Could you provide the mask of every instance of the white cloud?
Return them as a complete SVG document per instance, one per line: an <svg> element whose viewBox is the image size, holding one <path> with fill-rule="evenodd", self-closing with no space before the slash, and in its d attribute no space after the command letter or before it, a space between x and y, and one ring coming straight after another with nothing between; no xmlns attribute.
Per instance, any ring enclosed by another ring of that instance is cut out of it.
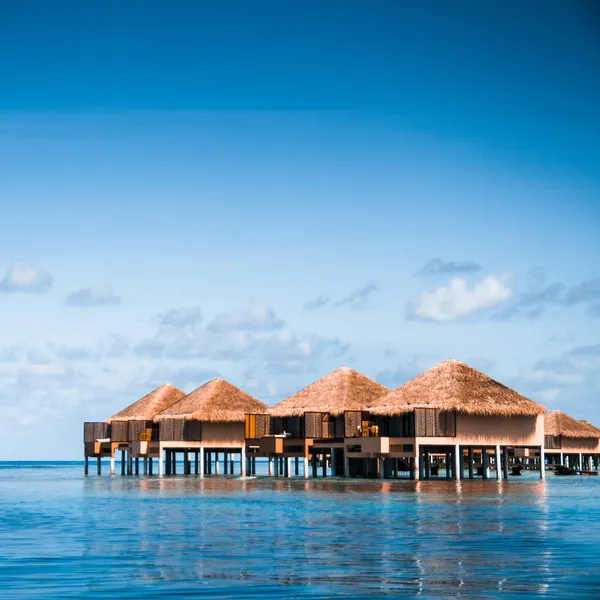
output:
<svg viewBox="0 0 600 600"><path fill-rule="evenodd" d="M116 295L113 289L108 286L102 286L104 287L84 288L68 294L65 300L65 305L86 308L104 305L117 305L121 304L121 297Z"/></svg>
<svg viewBox="0 0 600 600"><path fill-rule="evenodd" d="M471 287L463 278L453 278L447 286L442 286L431 292L423 292L413 299L407 307L407 316L411 318L441 322L449 322L461 319L501 304L511 297L512 291L506 284L507 276L488 276L483 278Z"/></svg>
<svg viewBox="0 0 600 600"><path fill-rule="evenodd" d="M16 262L11 264L6 274L0 282L0 292L14 292L43 293L49 291L52 286L53 280L52 276L45 270L30 266L23 263Z"/></svg>

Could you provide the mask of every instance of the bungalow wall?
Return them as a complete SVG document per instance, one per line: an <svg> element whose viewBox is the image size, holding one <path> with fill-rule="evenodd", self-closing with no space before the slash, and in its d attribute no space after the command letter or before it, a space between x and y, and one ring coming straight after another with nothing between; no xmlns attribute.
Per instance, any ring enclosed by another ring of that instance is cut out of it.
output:
<svg viewBox="0 0 600 600"><path fill-rule="evenodd" d="M560 436L561 438L560 445L556 448L549 450L554 452L592 454L600 453L600 440L596 438L571 438L564 436Z"/></svg>
<svg viewBox="0 0 600 600"><path fill-rule="evenodd" d="M544 442L544 421L543 415L533 416L512 416L508 417L496 416L484 416L468 415L457 413L456 418L456 432L454 436L450 435L437 437L417 436L417 443L429 445L461 445L542 446Z"/></svg>
<svg viewBox="0 0 600 600"><path fill-rule="evenodd" d="M204 446L212 447L225 448L229 447L238 448L245 445L245 434L243 422L202 422L202 441Z"/></svg>

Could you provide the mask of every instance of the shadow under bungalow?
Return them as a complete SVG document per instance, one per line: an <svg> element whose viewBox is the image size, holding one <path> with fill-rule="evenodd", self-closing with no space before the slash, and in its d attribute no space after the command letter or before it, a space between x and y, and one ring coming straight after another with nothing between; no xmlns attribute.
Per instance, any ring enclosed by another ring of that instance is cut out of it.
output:
<svg viewBox="0 0 600 600"><path fill-rule="evenodd" d="M600 429L556 411L548 414L543 406L457 360L447 360L424 372L393 391L350 368L339 368L274 406L269 406L220 378L212 380L188 394L166 383L104 422L84 424L85 474L90 457L96 458L99 475L103 457L110 457L110 474L115 475L115 459L120 453L120 472L124 475L256 475L257 460L266 463L268 476L398 478L423 479L438 478L508 478L510 473L519 474L521 466L538 469L543 480L547 468L565 465L591 471L600 459Z"/></svg>

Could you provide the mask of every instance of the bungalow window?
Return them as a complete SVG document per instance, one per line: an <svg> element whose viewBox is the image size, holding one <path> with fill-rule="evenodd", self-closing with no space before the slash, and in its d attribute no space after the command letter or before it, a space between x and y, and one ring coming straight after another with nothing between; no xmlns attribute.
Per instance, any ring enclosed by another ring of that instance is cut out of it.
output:
<svg viewBox="0 0 600 600"><path fill-rule="evenodd" d="M546 449L559 449L562 447L561 440L561 436L544 435L544 445Z"/></svg>
<svg viewBox="0 0 600 600"><path fill-rule="evenodd" d="M272 429L272 421L274 420L269 414L247 414L245 417L245 439L259 439L271 433Z"/></svg>
<svg viewBox="0 0 600 600"><path fill-rule="evenodd" d="M314 412L305 412L305 430L307 438L320 439L330 439L335 438L335 434L336 426L335 419L330 413Z"/></svg>
<svg viewBox="0 0 600 600"><path fill-rule="evenodd" d="M427 408L416 408L414 412L416 435L420 437L456 437L456 415L455 411L443 411L439 409Z"/></svg>

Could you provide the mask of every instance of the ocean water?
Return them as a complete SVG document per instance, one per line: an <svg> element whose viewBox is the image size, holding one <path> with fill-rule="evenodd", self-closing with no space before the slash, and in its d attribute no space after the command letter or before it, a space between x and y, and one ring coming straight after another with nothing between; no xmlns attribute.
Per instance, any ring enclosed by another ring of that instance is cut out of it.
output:
<svg viewBox="0 0 600 600"><path fill-rule="evenodd" d="M337 596L360 598L375 596L434 598L600 598L600 477L557 477L550 474L544 483L535 472L502 483L494 480L416 482L379 480L233 478L84 476L81 463L0 463L0 598L327 598Z"/></svg>

